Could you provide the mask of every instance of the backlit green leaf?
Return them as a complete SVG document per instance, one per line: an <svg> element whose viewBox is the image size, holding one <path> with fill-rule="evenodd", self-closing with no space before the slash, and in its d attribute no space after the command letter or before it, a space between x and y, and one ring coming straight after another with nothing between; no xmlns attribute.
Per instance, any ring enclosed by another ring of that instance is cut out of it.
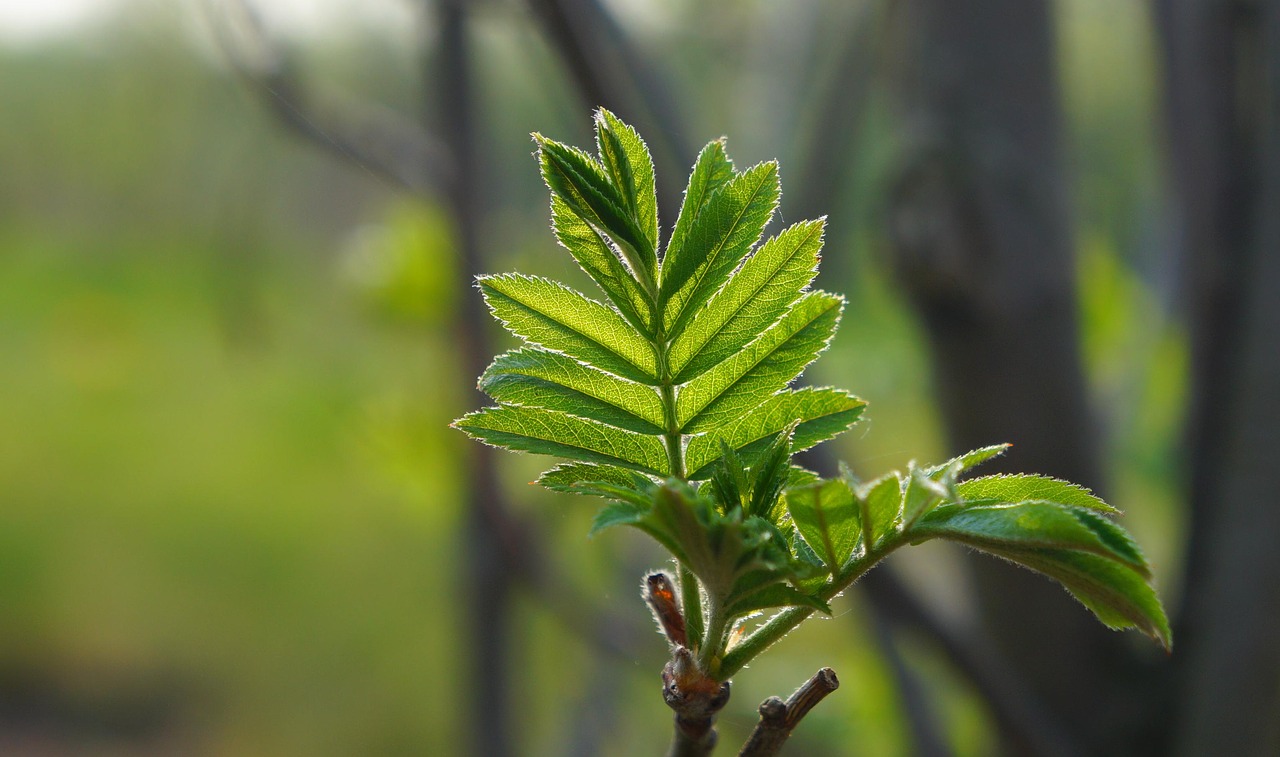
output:
<svg viewBox="0 0 1280 757"><path fill-rule="evenodd" d="M640 433L662 434L663 407L658 393L653 387L637 383L597 370L564 355L543 350L526 348L512 351L498 357L480 377L479 388L498 401L507 404L544 408L589 418Z"/></svg>
<svg viewBox="0 0 1280 757"><path fill-rule="evenodd" d="M686 381L720 362L749 343L779 318L800 295L816 274L819 250L822 244L823 221L809 221L794 225L768 241L735 272L724 288L693 316L688 325L673 341L670 357L671 367L679 382Z"/></svg>
<svg viewBox="0 0 1280 757"><path fill-rule="evenodd" d="M866 403L842 390L806 387L798 390L787 390L774 395L749 413L708 433L691 437L686 453L691 480L699 480L710 475L710 467L720 454L720 441L727 443L750 465L775 434L797 419L801 421L792 436L792 451L800 451L842 433L856 423Z"/></svg>
<svg viewBox="0 0 1280 757"><path fill-rule="evenodd" d="M597 142L602 161L615 185L619 189L631 210L638 227L654 250L658 247L658 222L654 170L652 160L648 148L635 130L602 107L596 114Z"/></svg>
<svg viewBox="0 0 1280 757"><path fill-rule="evenodd" d="M710 197L735 176L734 166L725 153L724 139L711 142L704 147L697 158L686 189L681 210L671 236L663 262L664 269L671 266L670 259L682 257L681 250L691 227Z"/></svg>
<svg viewBox="0 0 1280 757"><path fill-rule="evenodd" d="M678 333L684 321L718 289L759 239L775 208L780 194L776 163L764 163L734 177L708 197L680 246L670 248L663 264L659 303L664 305L664 324L669 333Z"/></svg>
<svg viewBox="0 0 1280 757"><path fill-rule="evenodd" d="M957 491L964 500L996 500L1002 502L1019 502L1027 500L1047 500L1113 514L1119 512L1096 496L1087 488L1051 477L1027 474L985 476L957 483Z"/></svg>
<svg viewBox="0 0 1280 757"><path fill-rule="evenodd" d="M618 312L567 287L543 278L513 273L478 278L478 284L493 314L514 334L528 341L565 354L606 371L643 383L654 383L657 371L653 350L648 340L623 319Z"/></svg>
<svg viewBox="0 0 1280 757"><path fill-rule="evenodd" d="M534 138L539 146L539 157L544 179L550 188L564 200L574 212L614 240L641 282L654 282L656 274L656 250L635 220L622 195L612 183L599 163L585 152L534 134Z"/></svg>
<svg viewBox="0 0 1280 757"><path fill-rule="evenodd" d="M1069 549L1089 552L1126 563L1145 576L1150 574L1147 564L1137 547L1123 530L1090 510L1044 501L1029 501L1016 504L979 505L941 508L919 522L911 532L912 536L933 535L979 547L1028 549L1035 548Z"/></svg>
<svg viewBox="0 0 1280 757"><path fill-rule="evenodd" d="M470 413L453 424L473 437L496 446L582 461L616 465L658 475L666 475L668 463L664 447L658 437L640 434L563 413L535 408L502 405Z"/></svg>
<svg viewBox="0 0 1280 757"><path fill-rule="evenodd" d="M834 576L851 556L861 533L859 511L854 495L846 482L840 479L833 479L816 485L786 490L785 498L787 507L797 530Z"/></svg>
<svg viewBox="0 0 1280 757"><path fill-rule="evenodd" d="M799 300L791 311L745 348L682 387L676 401L678 425L686 433L705 431L727 423L760 405L763 400L795 379L827 345L835 330L843 303L843 298L815 290Z"/></svg>
<svg viewBox="0 0 1280 757"><path fill-rule="evenodd" d="M553 228L557 238L584 271L596 282L624 316L639 330L646 330L651 322L653 305L640 284L624 264L610 242L579 216L558 196L553 193L551 203Z"/></svg>
<svg viewBox="0 0 1280 757"><path fill-rule="evenodd" d="M552 490L568 493L598 495L600 490L599 484L629 489L642 494L652 487L652 480L633 471L616 466L594 463L570 462L557 465L542 474L535 483Z"/></svg>

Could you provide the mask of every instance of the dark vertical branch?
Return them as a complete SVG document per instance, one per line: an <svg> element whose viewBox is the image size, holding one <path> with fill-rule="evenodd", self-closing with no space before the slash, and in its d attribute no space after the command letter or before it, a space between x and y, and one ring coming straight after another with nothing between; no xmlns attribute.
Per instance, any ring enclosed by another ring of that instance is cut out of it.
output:
<svg viewBox="0 0 1280 757"><path fill-rule="evenodd" d="M1061 155L1062 117L1056 83L1051 5L1044 0L912 0L896 5L904 41L900 62L902 110L911 145L889 199L890 242L897 272L923 324L934 359L936 385L952 449L963 450L1005 440L1016 445L1006 464L1097 486L1101 477L1080 355L1066 179ZM975 574L987 633L1036 694L1067 721L1085 743L1103 738L1107 679L1118 643L1068 597L1037 576L996 561L975 559L970 565Z"/></svg>
<svg viewBox="0 0 1280 757"><path fill-rule="evenodd" d="M1273 505L1280 478L1275 461L1280 451L1280 299L1275 286L1280 276L1280 3L1273 0L1164 0L1157 5L1165 57L1166 108L1184 271L1181 291L1191 332L1191 403L1186 434L1190 508L1184 606L1176 622L1179 644L1176 695L1170 719L1180 725L1164 753L1261 755L1280 751L1280 650L1274 631L1280 623L1280 584L1270 578L1280 574L1280 511Z"/></svg>
<svg viewBox="0 0 1280 757"><path fill-rule="evenodd" d="M1003 739L1019 752L1044 757L1072 757L1083 754L1065 728L1041 705L1036 696L983 637L947 626L916 598L895 576L891 566L868 573L858 584L871 601L877 615L895 630L919 633L931 641L976 692L988 708ZM912 729L917 734L921 731L918 726Z"/></svg>
<svg viewBox="0 0 1280 757"><path fill-rule="evenodd" d="M662 221L669 229L674 223L683 187L681 183L693 161L693 153L680 115L679 102L652 62L639 53L617 22L597 0L529 0L529 3L587 107L603 106L615 112L645 135L654 158L659 208Z"/></svg>
<svg viewBox="0 0 1280 757"><path fill-rule="evenodd" d="M513 543L503 544L507 522L491 449L482 445L469 446L464 569L468 607L467 627L463 637L467 640L468 736L471 753L485 757L503 757L512 753L512 725L509 647L513 572L506 556L516 551ZM458 289L469 292L476 275L482 272L480 239L481 203L479 178L482 170L477 147L478 127L466 0L442 0L434 4L440 32L439 68L428 72L424 81L439 82L438 109L443 137L457 165L447 192L460 259ZM466 376L480 375L491 352L483 327L488 318L478 297L463 297L454 325L457 345L461 349ZM476 403L484 402L477 393Z"/></svg>

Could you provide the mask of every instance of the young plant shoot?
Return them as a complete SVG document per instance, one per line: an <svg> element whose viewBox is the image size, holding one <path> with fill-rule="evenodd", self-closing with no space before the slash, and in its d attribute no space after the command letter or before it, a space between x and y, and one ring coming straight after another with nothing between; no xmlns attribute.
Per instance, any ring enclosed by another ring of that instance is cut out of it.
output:
<svg viewBox="0 0 1280 757"><path fill-rule="evenodd" d="M1038 475L963 476L1008 445L985 447L935 466L915 466L863 482L848 471L828 480L791 463L794 454L845 432L858 421L866 403L842 389L790 386L834 337L844 302L841 296L812 288L823 240L823 220L801 221L760 242L780 200L778 165L772 161L737 171L720 139L705 146L694 164L680 213L665 244L661 243L653 167L646 145L632 128L602 108L595 115L597 155L534 134L542 176L550 188L554 235L604 294L597 300L552 280L519 273L484 276L477 283L493 315L525 345L495 358L478 383L497 404L460 418L454 425L487 444L566 459L538 479L548 489L603 498L592 533L616 526L636 527L658 541L675 558L673 571L646 576L643 594L671 645L672 658L664 671L664 698L677 714L673 754L708 754L715 743L714 715L727 702L730 677L815 612L830 614L829 602L896 548L933 539L949 539L1022 565L1057 580L1109 628L1137 628L1168 648L1171 634L1146 561L1129 534L1109 518L1117 511L1082 487ZM838 684L824 668L788 700L768 699L744 755L774 754L804 713Z"/></svg>

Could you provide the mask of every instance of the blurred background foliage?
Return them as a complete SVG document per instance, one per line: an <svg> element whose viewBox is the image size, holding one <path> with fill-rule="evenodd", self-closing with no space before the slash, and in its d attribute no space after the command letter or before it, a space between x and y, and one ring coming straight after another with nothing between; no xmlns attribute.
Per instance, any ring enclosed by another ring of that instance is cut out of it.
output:
<svg viewBox="0 0 1280 757"><path fill-rule="evenodd" d="M462 748L464 715L452 692L465 684L460 513L467 441L446 426L474 401L448 323L461 298L449 213L292 138L225 64L209 25L218 5L133 0L55 34L6 33L0 56L0 751L7 754L446 755ZM1177 578L1182 522L1173 454L1186 391L1187 339L1168 319L1170 293L1157 255L1164 215L1153 32L1142 4L1068 0L1055 5L1080 273L1084 352L1109 455L1110 495L1152 557L1167 597ZM812 378L852 389L871 402L869 420L834 446L863 475L946 455L921 334L884 266L879 202L899 137L874 86L854 145L855 179L822 206L832 217L824 286L850 295L840 335ZM796 54L796 41L851 13L842 3L666 3L616 2L617 14L695 103L682 138L692 144L726 133L738 164L782 158L785 220L803 145L791 141L793 120L815 117L795 74L835 75L826 43ZM554 245L528 132L586 144L587 115L520 6L490 2L475 14L486 165L485 267L573 278L570 258ZM562 754L575 739L575 714L609 682L607 754L656 754L669 736L656 681L666 650L657 635L641 634L630 661L598 658L535 594L518 596L511 682L520 754ZM727 745L750 729L756 701L792 689L807 671L831 664L845 683L799 730L795 753L903 755L912 751L894 682L861 599L838 602L835 618L806 626L741 677L721 727ZM411 116L421 110L413 7L381 0L310 25L270 16L295 57L323 87L380 101ZM624 533L584 539L594 505L528 488L537 462L503 457L503 481L520 513L539 522L547 557L631 624L647 624L635 579L664 558ZM954 754L989 754L995 737L985 706L927 643L905 638L902 658L925 682ZM934 545L898 560L904 577L946 616L961 622L973 611L950 551Z"/></svg>

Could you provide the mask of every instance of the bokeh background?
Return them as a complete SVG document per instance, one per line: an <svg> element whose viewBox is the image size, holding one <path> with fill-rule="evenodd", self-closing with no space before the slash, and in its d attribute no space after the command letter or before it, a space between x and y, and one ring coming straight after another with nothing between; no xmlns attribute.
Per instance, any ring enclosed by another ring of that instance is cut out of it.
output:
<svg viewBox="0 0 1280 757"><path fill-rule="evenodd" d="M666 229L695 149L723 134L738 165L781 159L784 221L830 214L822 286L850 296L840 333L808 380L848 387L871 402L867 420L812 464L844 459L864 476L1003 440L1016 444L1004 465L1081 480L1115 502L1151 558L1177 631L1172 658L1139 636L1107 633L1052 583L936 544L908 551L740 675L720 725L726 750L752 727L755 705L830 664L844 683L796 733L795 755L1274 754L1280 746L1277 466L1280 426L1280 4L1272 0L798 0L794 2L592 0L0 0L0 755L647 755L663 750L671 727L657 684L666 651L638 599L639 577L665 557L631 533L584 538L596 505L527 486L545 461L486 453L447 424L479 403L473 376L509 339L486 321L468 279L477 271L519 270L581 282L553 240L528 133L589 145L590 109L603 103L637 126L654 149Z"/></svg>

